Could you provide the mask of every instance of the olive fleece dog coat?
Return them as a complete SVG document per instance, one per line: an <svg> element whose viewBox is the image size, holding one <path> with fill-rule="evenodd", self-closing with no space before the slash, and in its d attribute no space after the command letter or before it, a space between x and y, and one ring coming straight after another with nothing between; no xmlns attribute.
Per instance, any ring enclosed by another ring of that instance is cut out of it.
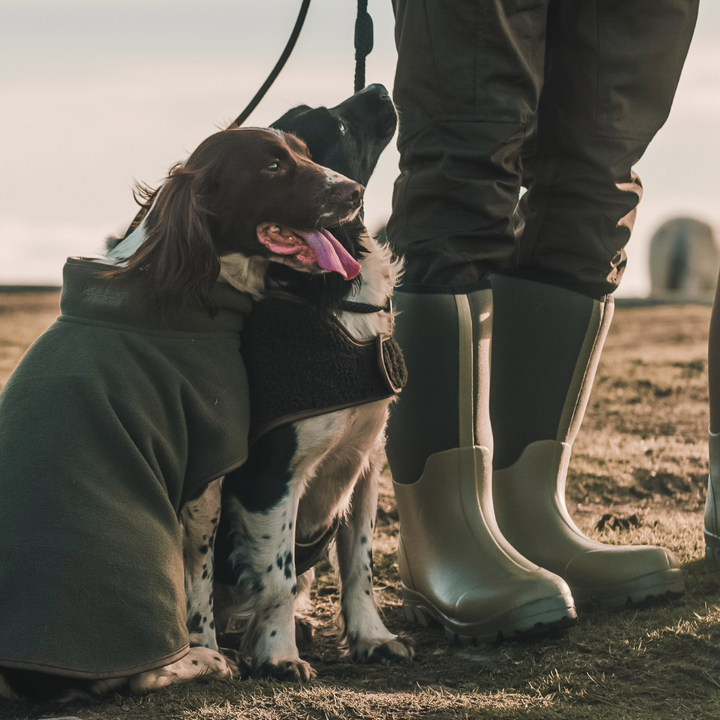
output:
<svg viewBox="0 0 720 720"><path fill-rule="evenodd" d="M111 678L148 670L182 658L188 646L183 575L182 538L177 515L184 502L212 480L241 465L247 454L249 410L247 379L239 352L241 328L252 304L250 298L220 283L213 290L217 314L187 311L163 321L145 299L141 283L102 277L103 265L71 257L65 266L60 318L31 346L0 395L0 665L87 678Z"/></svg>

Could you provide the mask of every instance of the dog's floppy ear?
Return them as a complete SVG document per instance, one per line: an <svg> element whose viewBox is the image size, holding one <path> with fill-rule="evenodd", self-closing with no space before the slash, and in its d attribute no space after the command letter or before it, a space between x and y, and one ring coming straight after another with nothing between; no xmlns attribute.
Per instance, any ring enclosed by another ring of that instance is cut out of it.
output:
<svg viewBox="0 0 720 720"><path fill-rule="evenodd" d="M220 264L212 239L209 224L211 214L203 204L209 191L203 172L179 164L174 166L156 196L146 220L146 240L129 259L126 266L109 272L114 276L128 276L142 274L149 296L157 302L163 312L179 310L186 308L203 309L212 307L209 293L219 274Z"/></svg>

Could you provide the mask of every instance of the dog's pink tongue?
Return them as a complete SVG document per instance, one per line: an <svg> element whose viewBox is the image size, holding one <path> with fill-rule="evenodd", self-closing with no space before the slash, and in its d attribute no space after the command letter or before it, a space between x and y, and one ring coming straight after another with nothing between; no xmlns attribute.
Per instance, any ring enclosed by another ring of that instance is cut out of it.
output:
<svg viewBox="0 0 720 720"><path fill-rule="evenodd" d="M362 266L351 256L334 236L326 230L321 231L305 232L299 233L307 243L316 253L320 267L329 271L337 272L343 276L345 280L353 280L360 272Z"/></svg>

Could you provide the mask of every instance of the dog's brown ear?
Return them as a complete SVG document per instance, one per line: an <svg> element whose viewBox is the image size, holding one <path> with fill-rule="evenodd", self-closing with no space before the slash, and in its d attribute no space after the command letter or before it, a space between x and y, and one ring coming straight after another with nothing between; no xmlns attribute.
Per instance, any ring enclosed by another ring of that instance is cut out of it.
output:
<svg viewBox="0 0 720 720"><path fill-rule="evenodd" d="M209 227L210 213L204 205L202 172L177 165L171 169L168 177L157 194L146 220L146 239L140 247L129 259L125 267L113 269L110 276L143 276L149 297L155 300L163 312L179 311L185 308L204 309L213 307L209 293L219 274L220 264L212 239Z"/></svg>

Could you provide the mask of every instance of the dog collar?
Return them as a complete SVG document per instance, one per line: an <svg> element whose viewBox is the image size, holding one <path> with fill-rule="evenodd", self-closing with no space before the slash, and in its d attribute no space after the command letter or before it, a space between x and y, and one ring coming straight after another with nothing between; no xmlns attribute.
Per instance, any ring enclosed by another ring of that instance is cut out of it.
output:
<svg viewBox="0 0 720 720"><path fill-rule="evenodd" d="M340 310L348 312L362 314L370 314L380 312L392 312L392 296L388 296L385 306L372 305L372 304L349 301L342 301L340 304Z"/></svg>

